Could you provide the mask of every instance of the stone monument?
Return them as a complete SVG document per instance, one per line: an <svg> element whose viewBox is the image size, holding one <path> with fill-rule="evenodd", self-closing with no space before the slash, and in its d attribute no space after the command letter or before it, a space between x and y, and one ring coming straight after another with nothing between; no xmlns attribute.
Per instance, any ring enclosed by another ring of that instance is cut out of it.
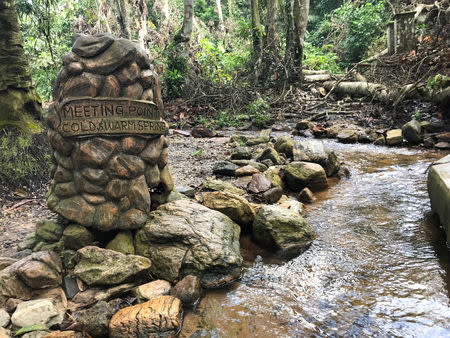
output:
<svg viewBox="0 0 450 338"><path fill-rule="evenodd" d="M160 86L154 68L143 50L131 41L117 38L109 34L92 35L74 35L72 51L63 57L63 66L56 81L53 93L54 103L50 108L46 120L49 127L48 135L53 152L54 169L47 201L49 208L68 220L103 231L119 229L137 229L145 225L151 205L151 190L170 191L174 188L168 165L168 140L166 136L168 128L161 116L163 111Z"/></svg>

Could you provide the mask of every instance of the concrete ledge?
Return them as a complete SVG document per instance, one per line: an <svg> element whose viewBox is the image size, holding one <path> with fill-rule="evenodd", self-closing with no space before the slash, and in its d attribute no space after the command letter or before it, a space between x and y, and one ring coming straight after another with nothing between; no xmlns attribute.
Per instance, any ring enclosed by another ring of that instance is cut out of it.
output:
<svg viewBox="0 0 450 338"><path fill-rule="evenodd" d="M433 164L430 168L428 175L428 192L430 199L433 212L437 214L439 217L440 222L444 229L447 235L447 242L450 243L450 155L448 155Z"/></svg>

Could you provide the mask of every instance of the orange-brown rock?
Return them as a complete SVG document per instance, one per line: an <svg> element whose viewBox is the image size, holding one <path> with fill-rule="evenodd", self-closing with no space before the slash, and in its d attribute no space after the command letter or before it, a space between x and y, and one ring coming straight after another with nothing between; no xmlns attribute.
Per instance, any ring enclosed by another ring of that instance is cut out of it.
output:
<svg viewBox="0 0 450 338"><path fill-rule="evenodd" d="M53 331L44 336L43 338L79 338L83 337L83 334L81 332L71 331Z"/></svg>
<svg viewBox="0 0 450 338"><path fill-rule="evenodd" d="M124 152L132 154L137 154L141 152L144 148L146 144L146 140L145 138L135 137L130 136L128 137L124 137L122 140L122 148Z"/></svg>
<svg viewBox="0 0 450 338"><path fill-rule="evenodd" d="M111 338L134 337L174 337L181 323L181 301L171 296L163 296L144 303L122 309L115 314L112 318L109 327Z"/></svg>

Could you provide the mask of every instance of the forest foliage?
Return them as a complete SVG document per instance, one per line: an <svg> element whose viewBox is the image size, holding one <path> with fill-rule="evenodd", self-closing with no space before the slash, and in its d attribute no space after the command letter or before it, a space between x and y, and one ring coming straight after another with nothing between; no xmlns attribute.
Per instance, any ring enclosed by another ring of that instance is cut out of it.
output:
<svg viewBox="0 0 450 338"><path fill-rule="evenodd" d="M253 84L276 85L276 79L283 71L286 49L286 26L287 16L285 10L287 0L277 1L278 11L275 21L276 44L271 49L278 57L273 59L269 71L262 82L244 76L253 73L255 66L252 56L252 37L254 30L252 26L250 2L241 0L227 0L220 2L209 0L197 0L194 4L195 21L190 44L189 60L177 60L174 56L173 36L181 29L184 2L180 0L148 0L145 4L147 10L145 46L163 77L165 97L183 97L189 76L188 71L192 71L206 83L212 83L214 88L218 85L228 85L235 80ZM129 5L128 12L132 39L138 41L142 23L138 20L141 10L139 4L142 0L16 0L26 53L29 59L34 81L38 91L45 102L51 100L51 87L61 65L61 57L70 50L73 33L99 33L109 30L114 34L124 36L121 28L118 4L124 2ZM321 0L312 2L310 12L304 52L304 66L313 69L324 69L334 72L341 72L350 62L357 62L369 54L385 48L384 26L390 16L384 0L352 1ZM259 33L264 41L267 37L269 0L257 2L261 20ZM218 3L222 8L222 20L218 14ZM169 8L166 14L163 9L166 4ZM224 23L221 31L221 19Z"/></svg>

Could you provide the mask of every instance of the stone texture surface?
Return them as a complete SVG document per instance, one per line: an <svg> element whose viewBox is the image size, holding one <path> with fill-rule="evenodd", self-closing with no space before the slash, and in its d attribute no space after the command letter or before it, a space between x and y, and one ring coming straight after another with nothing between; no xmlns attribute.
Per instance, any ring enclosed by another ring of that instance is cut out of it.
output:
<svg viewBox="0 0 450 338"><path fill-rule="evenodd" d="M279 153L281 153L285 154L288 158L292 158L293 156L293 151L295 142L294 139L288 136L280 136L277 140L274 145L275 150Z"/></svg>
<svg viewBox="0 0 450 338"><path fill-rule="evenodd" d="M282 161L278 153L275 149L271 147L268 147L258 156L257 160L261 162L265 160L270 160L274 163L272 164L278 165L282 164Z"/></svg>
<svg viewBox="0 0 450 338"><path fill-rule="evenodd" d="M235 176L239 177L246 176L250 176L254 174L259 172L259 170L254 167L250 165L245 165L245 166L238 168L235 172Z"/></svg>
<svg viewBox="0 0 450 338"><path fill-rule="evenodd" d="M392 146L401 145L403 142L402 130L400 129L395 129L387 131L386 136L386 143L388 146Z"/></svg>
<svg viewBox="0 0 450 338"><path fill-rule="evenodd" d="M315 190L320 190L328 187L327 177L324 169L318 163L300 162L293 162L287 166L285 171L284 178L286 184L289 189L293 191L300 191L304 188L307 187L314 191Z"/></svg>
<svg viewBox="0 0 450 338"><path fill-rule="evenodd" d="M91 245L94 239L94 237L90 231L85 227L75 224L70 225L64 230L62 239L64 243L65 248L72 249L76 250L85 246Z"/></svg>
<svg viewBox="0 0 450 338"><path fill-rule="evenodd" d="M58 77L54 92L55 101L46 118L50 128L48 136L54 151L55 162L59 165L53 178L47 200L49 208L68 220L87 227L92 227L103 231L140 228L144 225L150 208L151 198L148 189L161 188L166 191L173 191L173 180L170 174L168 164L168 139L164 136L149 136L105 135L73 139L65 138L57 131L60 120L57 110L61 103L69 97L125 97L142 100L144 91L149 92L159 111L163 111L159 81L148 58L143 50L132 42L125 39L119 39L109 34L92 35L74 35L72 52L63 57L63 67Z"/></svg>
<svg viewBox="0 0 450 338"><path fill-rule="evenodd" d="M438 216L441 224L445 231L447 236L447 242L450 243L450 207L449 209L450 201L450 155L447 155L432 165L428 173L427 185L432 209Z"/></svg>
<svg viewBox="0 0 450 338"><path fill-rule="evenodd" d="M301 216L298 212L289 210L277 205L263 205L259 211L253 224L253 237L256 243L269 250L274 251L284 256L294 256L298 254L314 240L317 236L315 232L312 228Z"/></svg>
<svg viewBox="0 0 450 338"><path fill-rule="evenodd" d="M151 265L150 260L144 257L132 255L126 255L112 250L104 249L93 246L88 246L78 250L77 255L77 259L78 263L75 267L74 274L88 285L112 285L119 284L131 277L135 275L148 270Z"/></svg>
<svg viewBox="0 0 450 338"><path fill-rule="evenodd" d="M6 310L2 308L0 308L0 327L6 327L10 322L10 316Z"/></svg>
<svg viewBox="0 0 450 338"><path fill-rule="evenodd" d="M202 294L202 289L201 285L200 280L197 276L188 275L180 281L171 289L170 294L171 295L181 300L182 303L186 305L192 305L197 302L200 298Z"/></svg>
<svg viewBox="0 0 450 338"><path fill-rule="evenodd" d="M203 286L210 287L217 286L235 279L239 277L242 260L239 247L239 237L240 227L228 217L217 211L187 200L179 200L161 206L150 214L147 224L137 232L135 237L136 253L149 258L152 263L151 272L160 278L170 281L174 281L190 274L199 276Z"/></svg>
<svg viewBox="0 0 450 338"><path fill-rule="evenodd" d="M63 233L63 226L51 220L48 220L44 219L39 221L36 224L36 236L37 236L41 239L50 242L57 242L61 237Z"/></svg>
<svg viewBox="0 0 450 338"><path fill-rule="evenodd" d="M57 308L54 304L51 299L40 299L23 302L18 304L16 309L11 318L11 322L16 326L21 328L30 325L39 324L43 324L49 327L53 325L61 323L63 319L63 312Z"/></svg>
<svg viewBox="0 0 450 338"><path fill-rule="evenodd" d="M125 232L120 232L107 244L106 249L113 250L122 253L126 255L128 254L132 254L132 256L135 252L134 245L133 241L134 241L132 232L130 231L123 231Z"/></svg>
<svg viewBox="0 0 450 338"><path fill-rule="evenodd" d="M252 179L248 185L247 190L253 193L259 193L264 192L270 189L272 182L262 174L260 173L255 173L252 177Z"/></svg>
<svg viewBox="0 0 450 338"><path fill-rule="evenodd" d="M109 328L109 323L113 315L116 311L114 306L109 304L105 301L100 301L93 306L85 310L79 311L74 313L74 317L76 318L78 322L82 324L89 335L95 338L106 337L108 336Z"/></svg>
<svg viewBox="0 0 450 338"><path fill-rule="evenodd" d="M129 307L120 310L113 316L109 325L109 336L112 338L135 337L173 337L181 324L181 301L171 296L163 296L144 303Z"/></svg>
<svg viewBox="0 0 450 338"><path fill-rule="evenodd" d="M335 152L327 148L322 141L313 140L309 141L297 142L293 151L294 161L304 161L316 163L321 165L325 169L327 176L331 176L337 173L340 167L340 162Z"/></svg>
<svg viewBox="0 0 450 338"><path fill-rule="evenodd" d="M139 286L133 291L134 295L140 300L151 300L169 294L171 288L171 284L164 280L157 280Z"/></svg>
<svg viewBox="0 0 450 338"><path fill-rule="evenodd" d="M28 286L33 289L39 289L61 285L62 279L61 275L62 269L62 263L60 257L56 253L43 251L41 252L37 252L19 261L12 266L15 270L18 277Z"/></svg>
<svg viewBox="0 0 450 338"><path fill-rule="evenodd" d="M414 119L413 119L402 126L402 135L405 140L409 143L414 145L419 144L422 140L421 134L422 128L420 122Z"/></svg>
<svg viewBox="0 0 450 338"><path fill-rule="evenodd" d="M208 179L208 180L204 182L203 187L206 190L219 191L223 191L232 193L238 195L244 195L245 191L232 185L231 183L219 180L212 179Z"/></svg>
<svg viewBox="0 0 450 338"><path fill-rule="evenodd" d="M231 218L235 222L244 227L248 227L252 224L256 214L254 209L248 201L244 198L240 196L231 193L225 192L202 192L203 205L211 209L219 211Z"/></svg>

